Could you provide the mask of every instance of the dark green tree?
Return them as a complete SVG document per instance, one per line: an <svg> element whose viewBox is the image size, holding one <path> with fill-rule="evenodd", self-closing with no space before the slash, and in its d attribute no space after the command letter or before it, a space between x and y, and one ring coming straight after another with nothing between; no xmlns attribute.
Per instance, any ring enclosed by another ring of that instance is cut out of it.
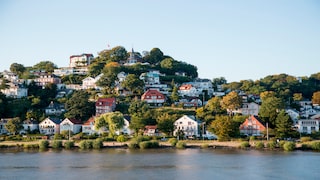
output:
<svg viewBox="0 0 320 180"><path fill-rule="evenodd" d="M163 52L158 48L153 48L148 55L144 56L144 60L147 62L149 62L149 63L154 65L159 63L163 60L164 56L163 58Z"/></svg>
<svg viewBox="0 0 320 180"><path fill-rule="evenodd" d="M22 128L22 123L19 117L11 119L10 119L5 126L5 127L9 133L13 134L14 135L18 133L19 133L19 132Z"/></svg>
<svg viewBox="0 0 320 180"><path fill-rule="evenodd" d="M65 117L68 118L75 118L84 121L88 119L95 114L95 110L94 103L88 101L89 95L86 91L77 91L72 94L72 95L67 101L65 105L66 106L66 110Z"/></svg>
<svg viewBox="0 0 320 180"><path fill-rule="evenodd" d="M290 136L292 129L292 125L293 123L288 114L283 110L281 110L277 116L276 121L276 126L275 130L276 132L276 136L280 138L285 138L290 137Z"/></svg>
<svg viewBox="0 0 320 180"><path fill-rule="evenodd" d="M144 82L143 81L139 79L139 77L133 74L129 74L126 78L121 84L122 87L130 91L135 95L141 95L143 91L144 86Z"/></svg>
<svg viewBox="0 0 320 180"><path fill-rule="evenodd" d="M26 68L25 69L24 65L16 63L12 63L10 66L10 71L20 76L25 72Z"/></svg>
<svg viewBox="0 0 320 180"><path fill-rule="evenodd" d="M124 125L124 118L122 113L120 112L109 112L111 113L106 113L101 115L95 119L95 128L98 129L102 128L103 127L108 129L110 138L111 137L115 137L114 136L116 132L116 131L120 130Z"/></svg>
<svg viewBox="0 0 320 180"><path fill-rule="evenodd" d="M178 117L177 116L176 114L172 115L168 114L169 113L165 113L157 117L157 127L159 130L160 131L164 133L169 136L171 136L173 135L174 127L174 123Z"/></svg>
<svg viewBox="0 0 320 180"><path fill-rule="evenodd" d="M50 73L52 73L57 67L53 62L49 61L42 61L38 63L31 68L34 70L45 70L45 72Z"/></svg>
<svg viewBox="0 0 320 180"><path fill-rule="evenodd" d="M209 127L209 131L211 131L216 135L218 136L218 140L224 141L226 140L230 140L231 137L237 137L235 136L239 134L239 128L238 123L232 120L230 116L221 115L217 115L219 116L216 116L214 122L213 120Z"/></svg>
<svg viewBox="0 0 320 180"><path fill-rule="evenodd" d="M270 128L275 128L276 124L276 122L275 122L279 111L283 109L284 106L282 101L280 98L274 97L269 97L263 100L259 111L259 115L265 123L268 122Z"/></svg>

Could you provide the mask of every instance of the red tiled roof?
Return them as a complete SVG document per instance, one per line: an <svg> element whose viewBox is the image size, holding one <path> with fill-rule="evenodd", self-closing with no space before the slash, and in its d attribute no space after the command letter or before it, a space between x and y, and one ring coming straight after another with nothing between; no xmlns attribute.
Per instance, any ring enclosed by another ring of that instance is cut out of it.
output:
<svg viewBox="0 0 320 180"><path fill-rule="evenodd" d="M96 101L95 105L98 106L113 106L116 102L116 98L100 98Z"/></svg>
<svg viewBox="0 0 320 180"><path fill-rule="evenodd" d="M92 117L88 119L83 125L91 125L92 122L96 122L95 121L94 117Z"/></svg>
<svg viewBox="0 0 320 180"><path fill-rule="evenodd" d="M152 99L152 96L156 96L156 99L165 99L165 96L157 90L153 89L150 89L144 93L141 97L142 100L147 99Z"/></svg>

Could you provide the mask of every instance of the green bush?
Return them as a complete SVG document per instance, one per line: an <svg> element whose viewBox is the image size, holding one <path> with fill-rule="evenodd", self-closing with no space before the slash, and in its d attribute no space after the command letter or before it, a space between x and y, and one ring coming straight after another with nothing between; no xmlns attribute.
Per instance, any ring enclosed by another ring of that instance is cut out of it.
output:
<svg viewBox="0 0 320 180"><path fill-rule="evenodd" d="M207 144L201 144L200 148L205 149L206 149L210 146Z"/></svg>
<svg viewBox="0 0 320 180"><path fill-rule="evenodd" d="M94 140L92 144L92 147L95 149L101 149L103 146L103 141L102 140L98 138L99 139Z"/></svg>
<svg viewBox="0 0 320 180"><path fill-rule="evenodd" d="M186 147L186 143L181 141L178 141L176 144L176 148L181 149L185 149Z"/></svg>
<svg viewBox="0 0 320 180"><path fill-rule="evenodd" d="M264 142L260 141L255 143L255 148L258 149L263 149L264 147Z"/></svg>
<svg viewBox="0 0 320 180"><path fill-rule="evenodd" d="M320 151L320 142L313 142L311 145L312 150Z"/></svg>
<svg viewBox="0 0 320 180"><path fill-rule="evenodd" d="M310 145L308 144L302 144L301 146L301 150L308 150L312 149Z"/></svg>
<svg viewBox="0 0 320 180"><path fill-rule="evenodd" d="M65 149L70 149L74 147L74 141L65 141L64 144Z"/></svg>
<svg viewBox="0 0 320 180"><path fill-rule="evenodd" d="M92 140L82 140L81 142L80 140L79 147L81 149L92 149L93 145Z"/></svg>
<svg viewBox="0 0 320 180"><path fill-rule="evenodd" d="M276 142L274 141L269 141L269 143L268 141L266 145L267 147L267 148L271 149L275 149L276 147Z"/></svg>
<svg viewBox="0 0 320 180"><path fill-rule="evenodd" d="M283 148L282 149L284 148L284 143L285 145L286 141L280 141L279 144L279 148Z"/></svg>
<svg viewBox="0 0 320 180"><path fill-rule="evenodd" d="M256 140L256 136L250 136L250 141L252 141Z"/></svg>
<svg viewBox="0 0 320 180"><path fill-rule="evenodd" d="M35 149L39 148L39 144L25 144L24 143L23 148L28 149Z"/></svg>
<svg viewBox="0 0 320 180"><path fill-rule="evenodd" d="M283 149L286 151L293 151L294 150L296 146L294 142L285 142L283 146Z"/></svg>
<svg viewBox="0 0 320 180"><path fill-rule="evenodd" d="M49 146L49 141L45 140L41 140L39 143L39 148L42 149L47 149Z"/></svg>
<svg viewBox="0 0 320 180"><path fill-rule="evenodd" d="M301 137L300 140L302 143L312 141L312 138L310 137Z"/></svg>
<svg viewBox="0 0 320 180"><path fill-rule="evenodd" d="M139 143L136 139L132 139L128 145L129 148L131 149L135 149L139 148Z"/></svg>
<svg viewBox="0 0 320 180"><path fill-rule="evenodd" d="M167 141L172 145L170 146L176 146L176 145L178 141L176 138L171 138Z"/></svg>
<svg viewBox="0 0 320 180"><path fill-rule="evenodd" d="M250 147L250 146L249 142L242 142L240 146L240 148L245 149Z"/></svg>
<svg viewBox="0 0 320 180"><path fill-rule="evenodd" d="M54 140L62 140L63 136L60 134L55 134L54 136Z"/></svg>
<svg viewBox="0 0 320 180"><path fill-rule="evenodd" d="M53 147L51 148L57 149L62 148L62 141L58 140L55 140L53 141L51 146Z"/></svg>
<svg viewBox="0 0 320 180"><path fill-rule="evenodd" d="M127 138L123 135L119 135L117 138L117 142L126 142L127 140Z"/></svg>

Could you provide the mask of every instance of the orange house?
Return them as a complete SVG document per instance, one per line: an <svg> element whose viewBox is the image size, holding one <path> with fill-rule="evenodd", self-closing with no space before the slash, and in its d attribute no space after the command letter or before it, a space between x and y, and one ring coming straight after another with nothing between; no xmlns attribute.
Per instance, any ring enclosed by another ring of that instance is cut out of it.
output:
<svg viewBox="0 0 320 180"><path fill-rule="evenodd" d="M252 136L261 136L263 131L265 131L266 127L258 117L259 116L257 116L252 115L246 119L245 122L240 125L239 130L240 128L240 133L245 135Z"/></svg>

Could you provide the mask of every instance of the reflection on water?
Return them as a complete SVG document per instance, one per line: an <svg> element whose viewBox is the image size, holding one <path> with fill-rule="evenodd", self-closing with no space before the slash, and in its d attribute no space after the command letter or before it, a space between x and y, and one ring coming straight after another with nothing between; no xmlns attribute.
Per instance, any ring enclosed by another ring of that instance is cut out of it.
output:
<svg viewBox="0 0 320 180"><path fill-rule="evenodd" d="M33 151L21 152L0 151L0 179L106 179L318 179L319 175L320 153L295 151L297 152L290 152L258 151L252 150L248 151L238 150L196 149L175 150L171 149L143 150L115 149L106 149L99 151L79 151L75 150L71 151L66 150L37 152Z"/></svg>

